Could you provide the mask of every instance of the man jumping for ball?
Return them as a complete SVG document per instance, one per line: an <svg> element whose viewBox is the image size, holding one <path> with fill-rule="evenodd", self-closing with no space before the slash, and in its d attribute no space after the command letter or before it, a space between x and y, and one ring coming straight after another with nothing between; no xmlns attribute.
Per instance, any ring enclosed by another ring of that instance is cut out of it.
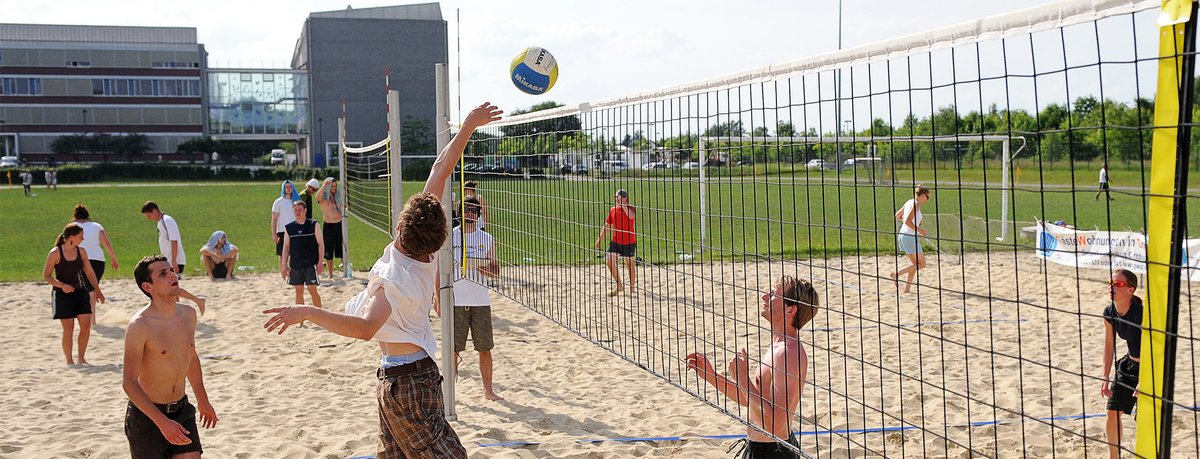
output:
<svg viewBox="0 0 1200 459"><path fill-rule="evenodd" d="M436 251L441 248L449 232L445 214L437 197L444 190L447 179L462 155L468 140L476 128L500 119L502 111L489 103L483 103L468 114L459 131L436 159L423 192L409 198L398 218L395 240L384 248L383 254L371 269L366 289L347 302L345 314L303 305L272 308L262 312L272 315L264 325L267 330L282 334L288 327L308 320L338 335L365 340L377 339L383 354L376 376L379 380L377 390L380 424L379 459L400 458L466 458L466 452L458 437L444 417L440 373L432 357L436 352L436 340L429 318L437 288Z"/></svg>

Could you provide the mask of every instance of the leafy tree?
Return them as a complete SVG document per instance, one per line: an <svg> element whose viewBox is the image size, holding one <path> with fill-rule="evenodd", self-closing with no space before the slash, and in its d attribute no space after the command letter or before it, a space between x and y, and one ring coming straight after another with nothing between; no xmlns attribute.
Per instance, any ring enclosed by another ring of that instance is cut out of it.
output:
<svg viewBox="0 0 1200 459"><path fill-rule="evenodd" d="M52 141L49 147L55 154L63 156L75 154L87 150L88 139L86 135L74 134L61 136Z"/></svg>
<svg viewBox="0 0 1200 459"><path fill-rule="evenodd" d="M566 116L517 125L502 126L500 129L504 136L538 135L544 133L552 133L558 138L581 130L581 123L577 115ZM564 106L553 101L548 101L533 106L526 110L518 109L511 112L510 116L541 111Z"/></svg>
<svg viewBox="0 0 1200 459"><path fill-rule="evenodd" d="M792 137L796 135L795 127L792 123L788 122L781 121L776 124L776 135L780 137Z"/></svg>
<svg viewBox="0 0 1200 459"><path fill-rule="evenodd" d="M704 132L704 137L740 137L744 135L744 129L742 121L738 120L739 121L730 121L708 127Z"/></svg>
<svg viewBox="0 0 1200 459"><path fill-rule="evenodd" d="M436 146L429 120L407 116L401 123L401 151L406 155L429 155L436 154Z"/></svg>

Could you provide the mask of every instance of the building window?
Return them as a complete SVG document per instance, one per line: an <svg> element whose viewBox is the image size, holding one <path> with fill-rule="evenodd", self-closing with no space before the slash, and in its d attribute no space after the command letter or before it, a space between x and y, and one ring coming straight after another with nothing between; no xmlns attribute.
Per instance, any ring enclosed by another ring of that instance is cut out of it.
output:
<svg viewBox="0 0 1200 459"><path fill-rule="evenodd" d="M71 67L91 67L91 65L90 61L71 61L66 64Z"/></svg>
<svg viewBox="0 0 1200 459"><path fill-rule="evenodd" d="M0 95L42 95L42 80L39 78L0 78Z"/></svg>
<svg viewBox="0 0 1200 459"><path fill-rule="evenodd" d="M199 80L171 79L143 79L132 78L128 79L92 79L92 95L103 96L133 96L156 97L200 97Z"/></svg>

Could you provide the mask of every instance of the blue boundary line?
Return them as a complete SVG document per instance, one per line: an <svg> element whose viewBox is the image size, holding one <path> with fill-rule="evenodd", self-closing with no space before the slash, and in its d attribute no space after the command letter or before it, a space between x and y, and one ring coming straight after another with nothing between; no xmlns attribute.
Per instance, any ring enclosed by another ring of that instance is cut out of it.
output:
<svg viewBox="0 0 1200 459"><path fill-rule="evenodd" d="M691 440L734 440L746 438L746 434L728 434L720 435L676 436L650 437L624 437L584 439L574 440L575 444L589 444L610 442L621 443L660 442L677 442ZM793 432L798 436L821 436L839 434L855 434L878 433L917 430L921 427L911 425L862 428L800 431ZM475 444L479 448L498 447L522 447L542 445L547 443L536 441L506 441L508 442L484 443ZM1077 420L1102 417L1106 413L1097 413L1085 414L1065 415L1036 418L1034 420L1047 421ZM974 427L979 427L1011 424L1023 421L1009 419L1003 420L981 421L952 425L951 428ZM1200 406L1177 406L1177 408L1192 411L1200 411ZM375 455L353 456L345 459L374 459Z"/></svg>

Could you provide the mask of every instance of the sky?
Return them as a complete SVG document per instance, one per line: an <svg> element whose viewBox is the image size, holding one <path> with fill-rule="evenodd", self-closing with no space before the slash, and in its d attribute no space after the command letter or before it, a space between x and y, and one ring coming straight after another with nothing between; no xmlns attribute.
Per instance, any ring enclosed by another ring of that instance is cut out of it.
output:
<svg viewBox="0 0 1200 459"><path fill-rule="evenodd" d="M451 67L461 69L461 86L451 73L452 120L457 121L458 96L465 109L487 100L509 111L550 100L569 105L646 91L838 50L838 1L768 0L733 2L727 0L655 1L606 0L602 1L559 0L538 2L454 0L440 2L443 17L448 23ZM92 0L6 0L2 22L17 23L194 27L209 53L209 67L287 67L305 18L312 12L404 4L400 1L294 0L210 0L202 2L170 0L121 0L120 5ZM844 0L842 47L852 47L1048 3L1043 0L908 0L900 2ZM519 92L508 78L508 67L513 57L527 46L540 46L552 52L559 63L559 79L548 95L532 96ZM461 37L461 54L456 48Z"/></svg>

